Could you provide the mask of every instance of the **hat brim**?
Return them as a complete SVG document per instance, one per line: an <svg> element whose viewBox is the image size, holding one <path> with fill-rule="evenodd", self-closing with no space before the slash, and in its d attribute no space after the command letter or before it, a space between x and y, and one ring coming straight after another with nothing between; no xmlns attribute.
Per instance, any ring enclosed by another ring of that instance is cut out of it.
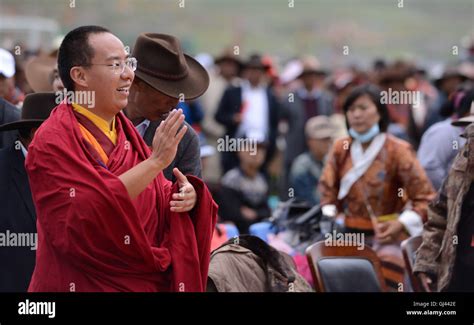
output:
<svg viewBox="0 0 474 325"><path fill-rule="evenodd" d="M25 68L25 75L28 83L35 92L48 92L53 91L52 80L51 81L52 74L56 65L56 59L52 57L39 57L35 58L28 63Z"/></svg>
<svg viewBox="0 0 474 325"><path fill-rule="evenodd" d="M433 82L436 87L439 88L440 84L445 80L451 78L456 78L456 77L460 78L463 82L469 79L468 77L460 73L454 73L456 74L451 74L445 75L441 77L434 80Z"/></svg>
<svg viewBox="0 0 474 325"><path fill-rule="evenodd" d="M303 71L295 78L298 79L299 79L306 75L316 75L327 76L328 74L328 72L324 70L305 70L307 71Z"/></svg>
<svg viewBox="0 0 474 325"><path fill-rule="evenodd" d="M185 100L189 100L194 99L202 95L207 89L209 85L209 75L203 66L196 60L188 55L184 54L188 68L188 73L186 77L178 80L165 79L154 77L140 70L140 64L138 61L138 66L135 75L152 87L168 96L179 99L183 96Z"/></svg>
<svg viewBox="0 0 474 325"><path fill-rule="evenodd" d="M243 65L243 63L237 59L233 57L227 56L222 56L214 59L214 64L221 64L219 63L227 61L229 62L233 62L240 66L241 68Z"/></svg>
<svg viewBox="0 0 474 325"><path fill-rule="evenodd" d="M332 130L327 130L321 131L323 130L318 130L319 133L315 134L306 134L307 138L312 139L320 140L324 139L333 138L336 131L331 129Z"/></svg>
<svg viewBox="0 0 474 325"><path fill-rule="evenodd" d="M37 119L32 119L30 120L21 120L0 125L0 132L7 131L22 129L30 129L35 127L39 127L45 120Z"/></svg>
<svg viewBox="0 0 474 325"><path fill-rule="evenodd" d="M464 117L450 123L454 126L464 126L468 125L472 123L474 123L474 115L469 115L471 116Z"/></svg>

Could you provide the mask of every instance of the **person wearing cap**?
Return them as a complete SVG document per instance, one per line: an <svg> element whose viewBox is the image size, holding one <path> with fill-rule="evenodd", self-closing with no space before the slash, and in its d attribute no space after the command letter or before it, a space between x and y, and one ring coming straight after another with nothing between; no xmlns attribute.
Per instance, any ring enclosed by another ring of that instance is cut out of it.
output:
<svg viewBox="0 0 474 325"><path fill-rule="evenodd" d="M26 171L24 166L29 144L33 138L37 129L49 116L52 109L56 106L54 93L37 93L26 96L22 109L20 120L0 125L0 132L19 130L17 140L8 147L0 150L0 207L0 233L4 235L9 234L19 235L24 233L30 240L29 245L22 247L0 247L0 292L26 292L35 266L36 244L36 214Z"/></svg>
<svg viewBox="0 0 474 325"><path fill-rule="evenodd" d="M328 92L323 89L322 84L327 74L321 67L320 63L315 57L307 56L301 60L300 72L296 78L302 84L296 90L283 97L282 104L282 118L286 120L288 124L288 131L286 135L286 149L284 153L284 157L283 174L285 175L283 188L287 189L291 167L297 156L308 150L307 141L305 141L305 124L312 117L321 115L330 116L333 112L333 98Z"/></svg>
<svg viewBox="0 0 474 325"><path fill-rule="evenodd" d="M135 78L130 89L129 101L124 111L126 115L132 122L147 144L151 146L155 132L160 123L168 116L171 110L176 108L180 102L196 99L205 92L209 84L209 77L205 69L194 59L182 51L179 40L175 37L170 35L153 33L143 33L137 38L132 55L137 58L139 63L135 72ZM183 174L201 177L201 168L199 152L199 139L196 133L188 123L183 123L187 130L179 144L176 155L171 164L164 169L163 173L168 180L175 181L176 179L173 173L173 168L178 168Z"/></svg>
<svg viewBox="0 0 474 325"><path fill-rule="evenodd" d="M229 139L242 137L246 134L256 132L262 133L268 143L266 158L262 168L265 169L269 162L273 157L276 150L276 144L277 130L280 113L280 105L272 90L268 86L265 79L269 66L264 63L261 56L257 54L252 54L244 65L243 72L243 80L240 86L231 86L224 92L215 116L216 121L223 125L226 129L225 138ZM238 165L237 156L235 152L228 151L222 152L221 159L223 174Z"/></svg>
<svg viewBox="0 0 474 325"><path fill-rule="evenodd" d="M0 48L0 124L3 124L16 121L20 119L20 110L14 105L7 100L8 95L11 91L11 88L14 83L13 79L15 72L15 63L12 53ZM10 145L16 140L18 135L16 130L2 132L0 136L0 148L8 147Z"/></svg>
<svg viewBox="0 0 474 325"><path fill-rule="evenodd" d="M465 128L462 136L466 139L466 143L457 154L445 179L434 201L430 204L428 212L428 219L424 226L422 243L416 254L416 259L413 271L418 277L425 291L437 291L474 292L474 165L474 100L471 104L471 114L451 123L456 126L461 126Z"/></svg>
<svg viewBox="0 0 474 325"><path fill-rule="evenodd" d="M455 114L451 117L443 121L434 124L423 134L417 154L418 159L425 170L428 177L436 190L439 190L450 169L452 162L457 154L465 144L465 139L462 135L464 131L464 127L452 125L452 122L459 118L463 118L470 115L471 104L474 99L474 90L468 90L460 89L453 94L449 104L453 106Z"/></svg>
<svg viewBox="0 0 474 325"><path fill-rule="evenodd" d="M308 149L308 151L299 155L295 160L292 166L289 179L290 188L294 190L294 197L302 199L314 205L320 204L319 193L317 187L322 171L324 164L324 160L331 147L336 128L332 124L330 119L326 116L315 116L308 120L305 127L305 132Z"/></svg>
<svg viewBox="0 0 474 325"><path fill-rule="evenodd" d="M36 265L28 290L32 292L71 291L139 291L143 292L170 291L203 291L206 287L211 238L216 218L217 207L205 184L196 177L183 175L176 167L173 171L178 181L173 184L164 177L162 171L174 158L178 144L186 132L186 125L178 131L184 120L181 110L173 110L157 129L150 150L133 125L121 111L126 106L137 63L135 58L130 57L122 42L108 30L99 26L83 26L70 31L61 43L58 58L58 69L65 88L77 94L94 93L95 102L79 103L80 97L67 98L58 105L36 133L28 151L26 166L37 214L38 246Z"/></svg>
<svg viewBox="0 0 474 325"><path fill-rule="evenodd" d="M14 77L16 72L15 65L15 60L12 54L8 51L4 49L0 48L0 97L16 105L17 104L14 100L12 95L15 91L15 81Z"/></svg>
<svg viewBox="0 0 474 325"><path fill-rule="evenodd" d="M254 144L247 146L243 146L238 149L239 166L228 171L222 178L218 196L219 208L219 215L222 221L233 222L236 226L241 234L249 234L249 226L271 216L271 212L268 203L269 187L266 179L260 169L264 162L267 153L268 143L260 133L252 133L237 139L242 143Z"/></svg>
<svg viewBox="0 0 474 325"><path fill-rule="evenodd" d="M241 81L239 75L243 65L238 54L237 56L230 47L225 49L222 53L215 58L212 65L207 68L210 78L209 88L203 95L201 99L205 113L202 125L203 130L213 143L217 142L217 139L223 136L225 132L224 127L213 119L218 108L219 102L222 97L225 90L230 86L238 86Z"/></svg>
<svg viewBox="0 0 474 325"><path fill-rule="evenodd" d="M219 69L219 75L226 81L228 85L234 83L238 82L239 75L243 67L243 63L241 61L230 47L223 50L221 54L215 58L214 63Z"/></svg>

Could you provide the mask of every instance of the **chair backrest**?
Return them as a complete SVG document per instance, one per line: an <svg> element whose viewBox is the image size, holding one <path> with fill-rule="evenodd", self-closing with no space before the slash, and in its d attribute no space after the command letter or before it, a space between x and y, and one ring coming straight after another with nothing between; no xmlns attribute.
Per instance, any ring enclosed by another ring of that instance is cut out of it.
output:
<svg viewBox="0 0 474 325"><path fill-rule="evenodd" d="M401 247L406 267L410 280L414 292L420 292L424 291L420 282L418 278L414 275L413 270L414 265L416 256L416 252L422 243L422 236L414 236L416 237L411 237L405 240L401 243Z"/></svg>
<svg viewBox="0 0 474 325"><path fill-rule="evenodd" d="M320 241L308 247L306 253L317 292L381 292L386 291L386 285L382 274L380 261L377 255L370 247L366 246L362 248L355 246L326 246L324 241Z"/></svg>

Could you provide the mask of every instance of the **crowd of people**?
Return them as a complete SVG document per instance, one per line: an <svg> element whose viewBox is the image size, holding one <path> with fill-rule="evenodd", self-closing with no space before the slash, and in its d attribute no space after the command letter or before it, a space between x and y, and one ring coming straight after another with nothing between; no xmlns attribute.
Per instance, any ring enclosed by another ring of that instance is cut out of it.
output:
<svg viewBox="0 0 474 325"><path fill-rule="evenodd" d="M219 275L216 270L229 270L229 259L217 259L214 251L236 235L256 234L253 227L270 219L278 203L296 199L321 207L324 216L337 220L348 233L361 233L380 258L385 280L390 289L398 292L401 284L410 287L400 244L407 237L424 236L414 269L425 290L474 291L474 228L472 180L474 176L474 40L467 46L465 58L448 63L442 75L432 78L426 68L409 61L377 59L369 70L354 66L326 69L315 56L305 55L281 63L266 53L254 53L245 58L231 46L215 57L202 52L194 57L183 52L179 39L170 35L154 33L139 34L130 54L116 35L101 26L82 26L67 33L58 49L25 57L0 48L0 185L1 191L0 231L4 236L0 259L11 261L0 266L0 291L205 291L209 274ZM34 248L6 243L15 235L35 233ZM312 284L306 264L294 253L300 275ZM274 234L261 238L275 247L286 244ZM260 247L250 238L244 242ZM460 240L453 244L453 235Z"/></svg>

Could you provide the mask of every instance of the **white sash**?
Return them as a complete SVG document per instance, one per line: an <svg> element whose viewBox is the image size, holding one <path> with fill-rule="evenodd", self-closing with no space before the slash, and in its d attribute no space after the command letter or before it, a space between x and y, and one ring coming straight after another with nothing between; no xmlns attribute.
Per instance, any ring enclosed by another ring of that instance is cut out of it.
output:
<svg viewBox="0 0 474 325"><path fill-rule="evenodd" d="M342 200L348 193L352 186L367 170L371 165L385 143L386 137L386 133L380 133L374 138L369 146L365 152L364 152L362 148L362 144L358 141L354 140L351 146L351 155L353 166L342 179L340 185L338 196L338 200Z"/></svg>

